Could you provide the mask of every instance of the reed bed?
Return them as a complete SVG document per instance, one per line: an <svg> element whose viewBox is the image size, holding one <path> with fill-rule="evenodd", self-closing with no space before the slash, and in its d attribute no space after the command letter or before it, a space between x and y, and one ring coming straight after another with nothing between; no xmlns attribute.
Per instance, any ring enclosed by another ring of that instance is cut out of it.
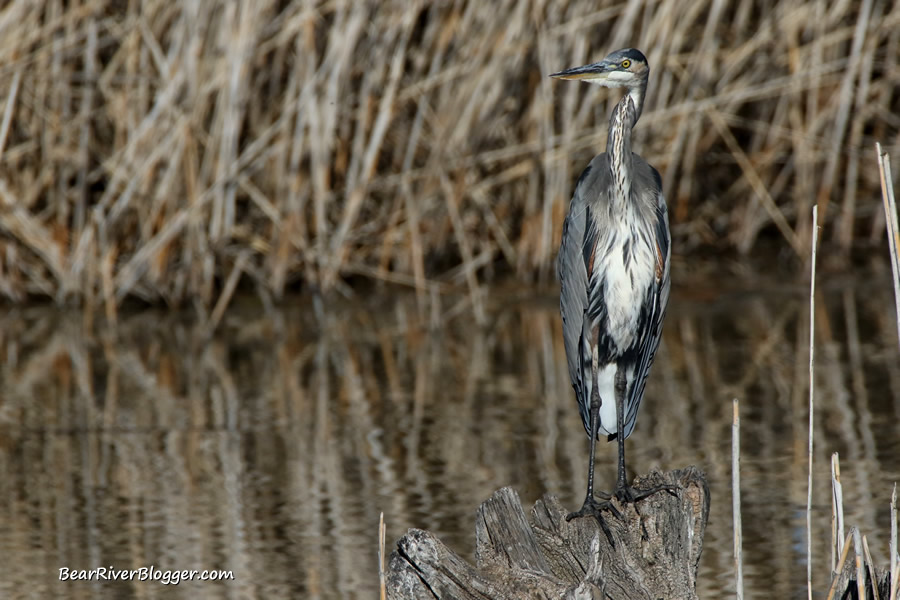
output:
<svg viewBox="0 0 900 600"><path fill-rule="evenodd" d="M810 232L807 214L816 202L830 233L822 242L846 253L860 242L884 241L883 215L874 201L880 182L870 159L873 140L900 152L900 4L871 0L849 2L713 0L521 2L303 0L140 2L43 0L5 3L0 20L0 295L17 303L36 296L105 307L110 318L125 297L172 304L190 301L210 315L242 285L274 299L296 286L341 287L363 279L414 286L421 297L447 284L476 294L484 281L510 275L525 280L548 279L573 181L591 156L603 148L612 94L547 79L548 72L598 59L612 49L630 45L644 49L652 67L648 104L637 131L636 148L663 172L679 257L724 249L749 254L761 238L774 238L803 258Z"/></svg>

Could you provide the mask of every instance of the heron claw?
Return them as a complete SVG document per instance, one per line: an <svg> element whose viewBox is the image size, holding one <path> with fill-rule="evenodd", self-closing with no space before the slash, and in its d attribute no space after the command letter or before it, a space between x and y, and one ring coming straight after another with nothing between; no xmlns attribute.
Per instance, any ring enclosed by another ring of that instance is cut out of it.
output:
<svg viewBox="0 0 900 600"><path fill-rule="evenodd" d="M596 493L601 499L597 499L592 495L587 496L581 508L577 511L569 513L566 517L567 522L577 518L593 516L596 520L614 549L615 545L611 531L603 516L604 511L611 512L618 520L624 520L624 516L616 505L624 506L628 504L636 505L636 503L650 496L660 492L666 492L674 497L678 497L679 486L672 484L662 484L644 489L639 489L629 485L618 486L611 494L600 492Z"/></svg>
<svg viewBox="0 0 900 600"><path fill-rule="evenodd" d="M648 497L660 492L664 491L677 498L679 486L672 484L661 484L645 489L639 489L629 485L619 486L614 490L612 494L622 505L627 504L634 504Z"/></svg>
<svg viewBox="0 0 900 600"><path fill-rule="evenodd" d="M606 536L611 546L615 549L615 543L613 539L611 531L602 514L605 511L610 511L619 519L623 518L622 514L612 502L613 495L602 492L597 493L603 499L599 501L591 495L587 496L581 508L577 511L568 514L566 517L567 522L579 517L593 516Z"/></svg>

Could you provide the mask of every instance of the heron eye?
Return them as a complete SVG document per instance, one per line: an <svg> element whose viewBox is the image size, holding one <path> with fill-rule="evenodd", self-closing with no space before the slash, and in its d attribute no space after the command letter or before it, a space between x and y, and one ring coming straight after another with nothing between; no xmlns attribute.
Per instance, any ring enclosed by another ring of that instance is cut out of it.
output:
<svg viewBox="0 0 900 600"><path fill-rule="evenodd" d="M631 68L630 67L631 65L631 61L628 59L626 59L621 62L621 67L625 69Z"/></svg>

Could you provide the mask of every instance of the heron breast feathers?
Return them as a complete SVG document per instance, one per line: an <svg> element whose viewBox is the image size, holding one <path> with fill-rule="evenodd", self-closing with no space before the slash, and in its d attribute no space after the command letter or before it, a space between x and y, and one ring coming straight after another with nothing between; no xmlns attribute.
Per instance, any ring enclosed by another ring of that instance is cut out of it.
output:
<svg viewBox="0 0 900 600"><path fill-rule="evenodd" d="M596 257L593 273L598 280L602 280L602 285L591 286L593 290L602 291L602 299L606 314L606 334L618 350L623 352L633 346L639 328L638 324L645 305L650 299L650 291L658 277L658 247L651 248L639 235L634 238L616 240L602 257Z"/></svg>

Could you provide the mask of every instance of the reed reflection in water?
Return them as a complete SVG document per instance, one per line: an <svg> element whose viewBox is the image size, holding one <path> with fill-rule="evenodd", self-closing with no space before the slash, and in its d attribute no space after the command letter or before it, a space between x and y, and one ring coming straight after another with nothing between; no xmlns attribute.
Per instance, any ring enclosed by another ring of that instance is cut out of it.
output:
<svg viewBox="0 0 900 600"><path fill-rule="evenodd" d="M384 510L389 543L411 527L429 528L466 557L473 553L475 509L496 487L514 485L527 505L549 491L574 508L582 499L588 448L566 372L556 300L551 292L538 300L495 292L488 302L489 325L476 328L465 309L429 307L421 319L414 297L397 296L331 308L319 319L310 302L270 312L250 308L231 310L211 342L189 318L152 312L123 318L115 334L85 325L82 316L40 309L8 311L0 320L3 394L0 404L0 593L3 597L370 598L377 594L377 523ZM731 398L742 399L746 597L799 597L805 593L807 302L800 284L795 293L676 292L635 434L628 440L629 464L637 471L697 464L708 473L712 495L712 511L703 554L700 597L720 597L732 588L730 458ZM814 575L820 590L827 584L830 534L829 455L841 452L847 523L861 526L877 563L887 561L889 485L900 476L900 368L888 281L880 274L850 281L820 281L818 341ZM233 582L59 582L60 567L134 569L153 565L161 569L228 569ZM615 448L599 447L598 487L615 481Z"/></svg>

